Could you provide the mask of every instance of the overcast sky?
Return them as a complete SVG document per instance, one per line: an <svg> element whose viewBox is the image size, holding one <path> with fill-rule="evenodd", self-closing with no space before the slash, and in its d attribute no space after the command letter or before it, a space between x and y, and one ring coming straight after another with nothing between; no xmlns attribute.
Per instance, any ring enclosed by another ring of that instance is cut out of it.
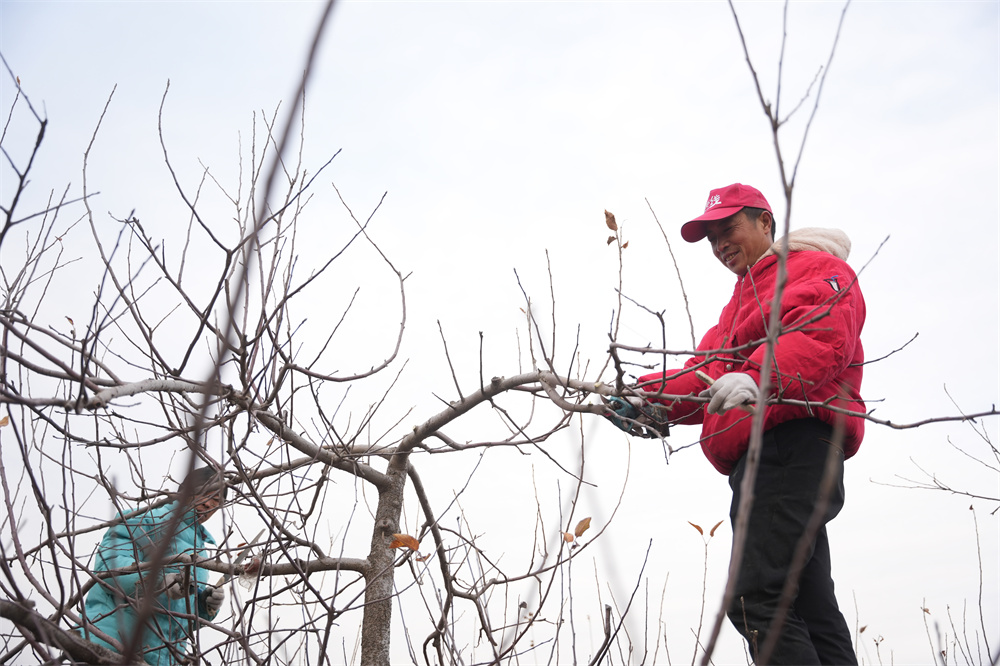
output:
<svg viewBox="0 0 1000 666"><path fill-rule="evenodd" d="M490 376L515 374L524 299L514 271L535 303L548 304L550 264L557 301L558 344L565 363L579 333L580 356L601 362L616 301L617 255L606 245L605 208L625 226L625 294L668 318L668 349L691 347L681 290L651 209L667 231L688 291L697 336L714 323L734 281L703 244L685 244L678 225L701 212L709 189L740 181L762 189L782 222L787 210L771 136L726 2L338 2L307 93L304 161L312 172L341 150L320 180L323 197L312 211L319 239L346 221L329 185L332 181L358 216L367 216L388 193L370 228L375 241L409 278L405 374L398 408L415 406L413 422L429 417L454 390L443 361L437 321L445 330L461 381L478 384L479 330L486 336ZM1000 402L1000 96L1000 2L856 2L850 5L797 175L791 227L834 226L848 232L869 311L863 338L868 358L883 356L920 334L905 350L867 368L863 392L882 417L901 423L987 409ZM80 184L83 154L109 97L114 92L87 171L99 215L136 215L163 234L187 220L164 163L156 129L162 99L164 140L186 188L196 187L203 165L235 191L241 139L245 151L254 119L290 103L321 5L313 2L0 2L0 51L49 126L34 178L35 195ZM838 594L851 628L867 625L859 650L868 664L879 660L872 640L884 636L880 654L885 663L927 663L930 653L921 605L945 623L947 608L974 610L980 573L970 503L977 507L988 628L1000 626L1000 551L995 503L885 485L922 477L921 467L960 489L997 496L999 477L955 450L956 445L981 456L987 449L968 425L952 424L897 431L871 425L860 453L846 465L847 507L830 526ZM623 504L599 566L621 573L621 594L630 592L650 538L658 585L666 578L672 646L689 655L691 611L699 606L702 543L686 521L709 526L727 517L730 488L693 447L677 454L667 466L658 445L631 442L631 470ZM798 1L789 7L781 96L782 115L797 105L827 60L843 5ZM607 517L623 478L628 438L596 419L584 429L597 466L583 512ZM736 5L766 99L775 100L783 4L755 1ZM472 496L505 497L531 473L524 463L497 455L505 473L477 477ZM625 309L621 341L638 345L661 342L657 321L635 307ZM786 169L791 170L816 87L782 135ZM728 528L714 542L709 607L722 591L730 536ZM395 314L370 301L370 342L378 347ZM743 659L738 636L727 628L717 663ZM697 431L678 428L670 439L676 446L697 440ZM323 242L302 249L312 266L323 258ZM14 95L5 72L0 87L5 115ZM1000 440L996 416L984 424L994 444Z"/></svg>

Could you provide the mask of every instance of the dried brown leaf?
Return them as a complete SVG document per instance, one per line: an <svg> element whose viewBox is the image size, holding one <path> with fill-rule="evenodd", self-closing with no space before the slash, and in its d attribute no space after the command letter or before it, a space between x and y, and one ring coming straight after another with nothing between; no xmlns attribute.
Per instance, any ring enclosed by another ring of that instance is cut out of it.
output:
<svg viewBox="0 0 1000 666"><path fill-rule="evenodd" d="M609 245L615 241L617 237L613 236L609 236L606 244Z"/></svg>
<svg viewBox="0 0 1000 666"><path fill-rule="evenodd" d="M709 535L710 537L714 536L715 533L718 528L724 521L719 521L710 531Z"/></svg>
<svg viewBox="0 0 1000 666"><path fill-rule="evenodd" d="M591 523L591 519L592 518L588 517L581 520L576 526L574 532L576 537L581 537L587 529L589 529Z"/></svg>
<svg viewBox="0 0 1000 666"><path fill-rule="evenodd" d="M626 249L628 246L629 242L627 241L622 245L622 249Z"/></svg>
<svg viewBox="0 0 1000 666"><path fill-rule="evenodd" d="M0 421L0 427L8 426L9 422L9 418L8 416L4 416Z"/></svg>
<svg viewBox="0 0 1000 666"><path fill-rule="evenodd" d="M605 210L606 223L607 227L613 231L617 231L618 227L616 222L615 217L610 211Z"/></svg>
<svg viewBox="0 0 1000 666"><path fill-rule="evenodd" d="M388 547L395 548L405 547L416 552L419 548L419 541L415 538L406 534L393 534L393 540Z"/></svg>
<svg viewBox="0 0 1000 666"><path fill-rule="evenodd" d="M574 542L574 535L568 532L561 532L563 538L565 542L570 543Z"/></svg>
<svg viewBox="0 0 1000 666"><path fill-rule="evenodd" d="M242 574L248 576L256 575L260 571L262 562L260 557L253 557L250 562L244 565L242 569Z"/></svg>
<svg viewBox="0 0 1000 666"><path fill-rule="evenodd" d="M698 525L690 521L688 521L690 525L692 525L700 534L704 535L704 532L702 528Z"/></svg>

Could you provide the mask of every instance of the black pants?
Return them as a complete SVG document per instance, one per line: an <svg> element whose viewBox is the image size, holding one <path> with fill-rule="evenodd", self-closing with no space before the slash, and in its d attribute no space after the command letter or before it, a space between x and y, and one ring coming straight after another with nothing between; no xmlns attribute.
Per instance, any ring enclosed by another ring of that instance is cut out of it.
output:
<svg viewBox="0 0 1000 666"><path fill-rule="evenodd" d="M728 614L731 621L748 642L755 660L759 648L763 647L772 619L776 612L795 551L813 512L831 445L832 427L816 419L803 419L783 423L765 432L746 544L733 603ZM823 523L810 547L799 582L797 595L786 616L779 639L768 664L843 666L857 664L848 627L836 601L831 573L831 557L825 524L839 513L844 501L843 456L838 450L835 454L835 479ZM735 526L746 460L744 455L730 475L733 498L730 515Z"/></svg>

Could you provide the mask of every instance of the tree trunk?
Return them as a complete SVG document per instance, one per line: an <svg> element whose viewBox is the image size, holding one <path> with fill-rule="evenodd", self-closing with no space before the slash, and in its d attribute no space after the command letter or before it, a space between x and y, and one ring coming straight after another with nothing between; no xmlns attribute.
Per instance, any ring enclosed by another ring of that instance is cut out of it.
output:
<svg viewBox="0 0 1000 666"><path fill-rule="evenodd" d="M405 472L391 467L387 472L389 483L379 491L379 498L366 575L365 606L362 627L362 647L361 666L388 666L390 659L392 596L394 588L394 560L395 550L389 548L394 533L400 532L399 521L401 514L406 478Z"/></svg>

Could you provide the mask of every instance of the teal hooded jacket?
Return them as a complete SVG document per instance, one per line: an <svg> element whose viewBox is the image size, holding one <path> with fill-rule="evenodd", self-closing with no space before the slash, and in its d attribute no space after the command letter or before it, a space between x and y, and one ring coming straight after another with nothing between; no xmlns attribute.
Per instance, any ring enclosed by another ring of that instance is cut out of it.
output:
<svg viewBox="0 0 1000 666"><path fill-rule="evenodd" d="M164 666L178 663L184 656L187 644L200 624L198 617L207 620L212 618L205 605L207 573L204 569L187 564L173 564L166 566L151 580L151 571L137 572L135 566L150 561L165 540L170 540L164 556L168 559L178 555L202 556L205 544L215 544L214 539L198 521L193 507L184 513L171 538L170 523L179 506L175 502L151 510L129 514L105 533L96 555L95 572L121 572L101 579L88 593L86 604L87 622L125 646L139 629L142 633L137 652L149 665ZM163 588L163 577L173 573L185 573L191 582L190 594L178 599L170 599L164 594L154 594ZM152 614L143 627L138 627L138 613L147 589L152 595ZM85 636L88 640L117 651L122 650L88 632Z"/></svg>

